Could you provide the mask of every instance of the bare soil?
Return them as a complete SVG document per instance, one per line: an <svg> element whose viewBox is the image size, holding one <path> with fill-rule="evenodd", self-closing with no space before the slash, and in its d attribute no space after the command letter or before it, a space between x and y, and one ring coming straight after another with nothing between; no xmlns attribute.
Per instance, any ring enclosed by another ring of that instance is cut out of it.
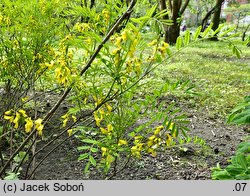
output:
<svg viewBox="0 0 250 196"><path fill-rule="evenodd" d="M235 152L237 145L243 140L245 136L249 135L248 128L229 125L225 123L225 119L217 118L211 118L206 111L201 111L185 102L179 105L189 117L190 123L189 127L191 130L188 134L192 136L196 135L202 138L206 141L207 147L203 148L195 145L187 146L188 151L184 152L178 148L174 148L164 152L158 153L157 157L143 156L140 160L134 159L119 173L110 179L129 180L149 179L168 180L177 180L181 179L190 180L206 180L211 179L211 168L216 166L217 162L223 167L227 165L230 158ZM56 149L39 167L33 179L40 180L80 180L87 179L96 180L105 179L106 177L96 170L92 168L90 174L84 174L83 171L86 163L83 161L78 161L79 152L77 151L77 147L82 144L75 138L73 138ZM53 144L40 153L36 160L37 162L41 160L49 150L50 150L57 144ZM63 113L67 106L62 106L59 111L59 113ZM51 125L59 123L51 121ZM41 141L39 145L46 143ZM52 125L50 129L54 129ZM48 130L53 132L56 130ZM58 141L59 143L63 138Z"/></svg>

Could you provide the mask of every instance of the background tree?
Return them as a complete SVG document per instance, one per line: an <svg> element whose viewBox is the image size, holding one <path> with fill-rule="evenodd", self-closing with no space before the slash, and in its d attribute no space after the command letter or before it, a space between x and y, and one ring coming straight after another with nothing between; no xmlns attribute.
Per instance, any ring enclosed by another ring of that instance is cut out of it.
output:
<svg viewBox="0 0 250 196"><path fill-rule="evenodd" d="M205 16L202 21L202 31L204 31L205 30L208 23L209 17L210 19L213 14L213 16L212 21L214 25L213 25L212 29L215 30L218 28L220 22L220 18L222 5L225 0L217 0L216 3L216 5L210 10L209 10Z"/></svg>
<svg viewBox="0 0 250 196"><path fill-rule="evenodd" d="M165 10L169 10L169 11L168 15L165 15L163 19L170 19L174 22L173 23L171 26L165 26L165 42L169 43L170 44L175 44L178 36L180 35L180 31L181 19L185 10L187 7L190 1L191 0L184 0L186 1L178 0L160 0L160 9L161 11Z"/></svg>
<svg viewBox="0 0 250 196"><path fill-rule="evenodd" d="M221 12L222 5L225 0L217 0L216 3L215 7L216 7L213 15L212 22L213 24L212 28L214 31L219 27Z"/></svg>
<svg viewBox="0 0 250 196"><path fill-rule="evenodd" d="M201 25L202 20L205 14L211 10L214 6L214 0L193 0L192 2L191 0L186 11L186 13L189 12L188 16L187 25L187 26L194 27L192 26L197 26Z"/></svg>
<svg viewBox="0 0 250 196"><path fill-rule="evenodd" d="M250 25L248 23L245 19L249 14L250 16L250 5L249 3L245 4L240 4L239 2L235 1L234 1L227 5L229 6L224 10L227 15L228 15L230 22L232 22L236 24L235 34L240 29L242 32L242 40L244 41L248 30Z"/></svg>

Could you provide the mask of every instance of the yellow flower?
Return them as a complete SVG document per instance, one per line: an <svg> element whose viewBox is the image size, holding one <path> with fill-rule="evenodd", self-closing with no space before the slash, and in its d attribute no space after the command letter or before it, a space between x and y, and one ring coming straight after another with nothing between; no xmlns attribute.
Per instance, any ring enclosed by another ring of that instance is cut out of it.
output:
<svg viewBox="0 0 250 196"><path fill-rule="evenodd" d="M173 129L175 124L172 122L169 124L169 122L166 122L166 125L170 127L167 129L172 130Z"/></svg>
<svg viewBox="0 0 250 196"><path fill-rule="evenodd" d="M64 115L60 117L64 119L68 118L68 114L67 113Z"/></svg>
<svg viewBox="0 0 250 196"><path fill-rule="evenodd" d="M165 57L166 50L169 46L170 45L165 42L162 42L161 46L158 48L158 52L159 50L163 58L164 57Z"/></svg>
<svg viewBox="0 0 250 196"><path fill-rule="evenodd" d="M109 21L110 17L110 12L106 9L105 8L102 12L103 15L106 21Z"/></svg>
<svg viewBox="0 0 250 196"><path fill-rule="evenodd" d="M121 33L121 37L123 41L127 39L127 31L126 30Z"/></svg>
<svg viewBox="0 0 250 196"><path fill-rule="evenodd" d="M120 53L121 49L121 47L114 49L111 53L111 55L115 55Z"/></svg>
<svg viewBox="0 0 250 196"><path fill-rule="evenodd" d="M113 130L113 126L110 124L109 123L106 129L101 127L100 129L102 133L106 135L111 133Z"/></svg>
<svg viewBox="0 0 250 196"><path fill-rule="evenodd" d="M9 110L4 113L6 115L11 115L12 114L12 110Z"/></svg>
<svg viewBox="0 0 250 196"><path fill-rule="evenodd" d="M26 113L27 112L21 109L18 111L21 115L22 113L22 115L24 118L28 117Z"/></svg>
<svg viewBox="0 0 250 196"><path fill-rule="evenodd" d="M6 120L10 120L8 121L12 122L14 121L14 116L10 116L4 115L4 119Z"/></svg>
<svg viewBox="0 0 250 196"><path fill-rule="evenodd" d="M106 104L106 108L107 108L109 115L112 111L112 107L108 104Z"/></svg>
<svg viewBox="0 0 250 196"><path fill-rule="evenodd" d="M105 147L101 147L102 155L103 156L105 156L107 153L108 149Z"/></svg>
<svg viewBox="0 0 250 196"><path fill-rule="evenodd" d="M126 63L126 69L127 73L131 73L132 71L132 66L133 60L128 60Z"/></svg>
<svg viewBox="0 0 250 196"><path fill-rule="evenodd" d="M127 145L127 141L125 140L119 139L118 144L118 146L125 145Z"/></svg>
<svg viewBox="0 0 250 196"><path fill-rule="evenodd" d="M105 135L109 133L107 129L101 127L100 129L103 135L104 133Z"/></svg>
<svg viewBox="0 0 250 196"><path fill-rule="evenodd" d="M99 111L100 115L101 113L101 119L104 114L105 116L105 112L103 108L99 109Z"/></svg>
<svg viewBox="0 0 250 196"><path fill-rule="evenodd" d="M95 111L94 113L94 118L97 126L100 127L100 124L102 120L102 118L99 118L99 117Z"/></svg>
<svg viewBox="0 0 250 196"><path fill-rule="evenodd" d="M169 146L170 146L172 139L173 138L169 135L171 134L167 134L166 145Z"/></svg>
<svg viewBox="0 0 250 196"><path fill-rule="evenodd" d="M54 67L55 63L52 59L50 62L51 63L45 63L44 65L49 68L50 68Z"/></svg>
<svg viewBox="0 0 250 196"><path fill-rule="evenodd" d="M73 132L73 129L68 129L67 131L69 136L71 136Z"/></svg>
<svg viewBox="0 0 250 196"><path fill-rule="evenodd" d="M156 128L154 132L154 135L156 135L160 133L160 131L162 131L164 127L162 125L157 127Z"/></svg>
<svg viewBox="0 0 250 196"><path fill-rule="evenodd" d="M149 46L153 46L157 44L157 40L156 39L154 40L147 45Z"/></svg>
<svg viewBox="0 0 250 196"><path fill-rule="evenodd" d="M107 164L111 164L115 159L112 155L108 154L106 160Z"/></svg>
<svg viewBox="0 0 250 196"><path fill-rule="evenodd" d="M140 136L135 136L134 139L134 144L138 144L142 139L144 137Z"/></svg>
<svg viewBox="0 0 250 196"><path fill-rule="evenodd" d="M76 122L77 120L76 116L72 115L73 122Z"/></svg>
<svg viewBox="0 0 250 196"><path fill-rule="evenodd" d="M157 137L154 135L151 136L147 139L154 141L154 139Z"/></svg>
<svg viewBox="0 0 250 196"><path fill-rule="evenodd" d="M139 59L135 59L135 72L137 76L139 76L141 72L141 61Z"/></svg>
<svg viewBox="0 0 250 196"><path fill-rule="evenodd" d="M138 157L136 158L140 158L143 145L144 144L140 143L136 145L131 148L131 151L132 155Z"/></svg>
<svg viewBox="0 0 250 196"><path fill-rule="evenodd" d="M156 151L152 148L149 148L148 151L149 154L150 152L152 156L154 157L158 156L157 155Z"/></svg>
<svg viewBox="0 0 250 196"><path fill-rule="evenodd" d="M67 118L63 120L63 125L61 126L66 127L68 120L68 118Z"/></svg>
<svg viewBox="0 0 250 196"><path fill-rule="evenodd" d="M19 125L19 121L21 117L20 113L16 112L16 115L14 120L13 121L14 125L15 123L14 128L17 129Z"/></svg>
<svg viewBox="0 0 250 196"><path fill-rule="evenodd" d="M21 101L24 102L28 100L30 98L26 96L27 97L22 98Z"/></svg>
<svg viewBox="0 0 250 196"><path fill-rule="evenodd" d="M4 118L5 120L9 120L11 122L15 121L14 120L14 116L12 116L10 115L14 112L11 110L7 111L4 113Z"/></svg>
<svg viewBox="0 0 250 196"><path fill-rule="evenodd" d="M121 46L121 42L122 44L123 38L121 37L117 37L116 40L115 45L120 48Z"/></svg>
<svg viewBox="0 0 250 196"><path fill-rule="evenodd" d="M26 123L25 126L25 132L27 133L31 132L33 126L33 122L31 118L31 117L27 118L25 120Z"/></svg>
<svg viewBox="0 0 250 196"><path fill-rule="evenodd" d="M108 132L112 132L113 130L113 126L110 124L108 124L107 128Z"/></svg>
<svg viewBox="0 0 250 196"><path fill-rule="evenodd" d="M42 131L44 127L44 125L42 125L42 119L40 118L36 120L35 123L35 128L38 132L39 135L42 135Z"/></svg>

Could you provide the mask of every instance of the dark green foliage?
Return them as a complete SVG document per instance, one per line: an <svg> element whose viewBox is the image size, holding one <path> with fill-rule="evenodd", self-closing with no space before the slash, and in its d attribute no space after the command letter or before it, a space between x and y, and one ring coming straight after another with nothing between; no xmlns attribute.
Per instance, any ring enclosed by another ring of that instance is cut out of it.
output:
<svg viewBox="0 0 250 196"><path fill-rule="evenodd" d="M237 107L233 109L231 114L229 115L228 120L229 123L242 124L250 124L250 95L245 97L244 102L240 103Z"/></svg>
<svg viewBox="0 0 250 196"><path fill-rule="evenodd" d="M224 169L220 168L220 166L218 163L217 167L212 169L212 179L217 180L235 179L238 180L249 180L250 178L250 139L249 139L245 142L239 143L235 156L233 156L230 162L232 163L229 165Z"/></svg>
<svg viewBox="0 0 250 196"><path fill-rule="evenodd" d="M249 180L250 178L250 138L248 137L245 142L240 143L237 148L236 154L230 160L231 164L229 165L224 169L220 168L220 166L218 163L217 167L212 169L212 179L221 180L230 179L245 180ZM250 124L250 96L246 96L244 100L244 102L240 103L232 112L229 116L228 121L228 123L243 124Z"/></svg>

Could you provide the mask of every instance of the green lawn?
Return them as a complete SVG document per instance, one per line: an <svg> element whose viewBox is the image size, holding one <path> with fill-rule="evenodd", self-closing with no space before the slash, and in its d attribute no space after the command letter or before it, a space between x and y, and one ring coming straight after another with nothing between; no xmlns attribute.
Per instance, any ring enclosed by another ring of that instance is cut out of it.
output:
<svg viewBox="0 0 250 196"><path fill-rule="evenodd" d="M160 66L155 72L159 82L160 78L163 82L167 80L173 81L180 80L190 80L193 85L195 85L195 91L201 95L191 100L202 110L206 109L210 116L221 116L225 117L236 104L243 99L243 97L250 93L250 49L242 45L239 46L242 51L241 60L232 54L232 50L228 47L228 43L222 42L203 41L203 42L196 43L183 50L179 55L174 57L171 61Z"/></svg>

